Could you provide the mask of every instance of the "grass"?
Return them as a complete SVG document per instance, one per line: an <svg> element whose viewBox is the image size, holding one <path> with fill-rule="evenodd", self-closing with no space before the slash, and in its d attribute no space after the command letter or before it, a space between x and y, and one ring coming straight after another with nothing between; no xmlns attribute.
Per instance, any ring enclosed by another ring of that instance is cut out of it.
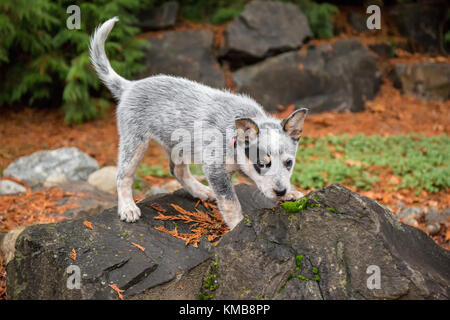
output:
<svg viewBox="0 0 450 320"><path fill-rule="evenodd" d="M450 139L448 135L429 137L417 134L402 135L383 137L378 135L366 136L362 134L352 137L346 135L317 138L302 138L297 155L297 159L291 179L292 183L304 189L320 188L333 183L341 183L348 186L354 186L361 190L371 190L387 171L398 179L398 183L393 184L393 189L400 189L404 188L414 190L419 194L423 190L433 193L445 190L450 186L450 157ZM148 166L144 164L139 167L136 180L135 187L140 187L144 176L171 177L170 173L164 170L162 166ZM204 176L201 165L190 165L192 175ZM297 212L306 204L299 202L300 208L287 208ZM233 183L237 182L237 174L233 174Z"/></svg>
<svg viewBox="0 0 450 320"><path fill-rule="evenodd" d="M134 184L134 189L138 189L141 190L143 186L143 177L145 176L162 177L171 177L171 176L170 172L166 171L165 171L163 167L159 165L149 166L144 163L138 167Z"/></svg>
<svg viewBox="0 0 450 320"><path fill-rule="evenodd" d="M291 178L291 182L305 189L314 188L320 188L332 183L341 183L354 186L363 190L370 190L386 171L381 169L390 169L395 176L401 181L395 186L396 189L405 188L416 190L419 194L423 189L431 193L447 189L450 184L450 171L449 167L450 139L448 135L431 137L416 134L387 137L358 135L351 137L345 135L320 138L302 138L297 155L297 161Z"/></svg>

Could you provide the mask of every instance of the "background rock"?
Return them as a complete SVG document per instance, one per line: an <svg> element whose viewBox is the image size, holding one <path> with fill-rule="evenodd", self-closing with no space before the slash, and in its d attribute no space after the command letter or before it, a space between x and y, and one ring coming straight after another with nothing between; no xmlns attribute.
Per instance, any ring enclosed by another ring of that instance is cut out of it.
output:
<svg viewBox="0 0 450 320"><path fill-rule="evenodd" d="M428 52L438 52L442 51L441 44L445 43L443 38L445 32L441 32L441 26L444 22L448 6L444 1L427 1L427 3L408 3L400 4L393 8L389 13L389 22L393 24L398 30L400 34L412 40L416 48L419 46L424 50Z"/></svg>
<svg viewBox="0 0 450 320"><path fill-rule="evenodd" d="M48 151L42 151L36 152L28 156L21 157L10 164L3 172L5 176L9 175L18 179L24 181L32 187L44 183L48 177L54 174L61 173L65 175L69 181L86 180L90 173L98 169L98 164L96 160L74 147L69 148L64 148Z"/></svg>
<svg viewBox="0 0 450 320"><path fill-rule="evenodd" d="M17 183L10 180L5 180L0 180L0 195L17 194L15 193L25 192L26 190L27 189L23 186Z"/></svg>
<svg viewBox="0 0 450 320"><path fill-rule="evenodd" d="M420 98L427 100L434 100L445 101L450 99L450 65L446 63L438 63L422 62L424 63L408 64L396 64L394 67L394 85L397 87L402 89L403 93L412 94Z"/></svg>
<svg viewBox="0 0 450 320"><path fill-rule="evenodd" d="M88 178L88 183L101 190L110 193L115 194L117 187L116 178L117 180L117 172L118 170L116 166L106 166L90 174Z"/></svg>
<svg viewBox="0 0 450 320"><path fill-rule="evenodd" d="M266 57L282 52L298 48L302 45L305 40L313 36L306 17L295 4L270 1L252 1L246 5L243 12L231 23L227 27L225 33L225 46L222 53L223 59L229 62L231 68L235 68L261 60Z"/></svg>
<svg viewBox="0 0 450 320"><path fill-rule="evenodd" d="M65 211L63 215L67 218L72 219L87 217L113 207L117 205L117 198L111 194L101 190L84 181L75 181L58 185L58 189L62 189L63 191L80 195L80 197L73 197L67 196L57 202L59 206L67 204L68 202L75 203L77 207Z"/></svg>
<svg viewBox="0 0 450 320"><path fill-rule="evenodd" d="M146 54L146 58L147 72L142 76L148 76L162 73L163 74L186 77L191 80L195 80L216 88L221 88L225 86L225 80L219 65L215 59L213 52L213 33L208 30L189 30L185 31L173 31L164 33L161 37L153 37L147 38L151 45Z"/></svg>
<svg viewBox="0 0 450 320"><path fill-rule="evenodd" d="M367 19L370 15L365 15L355 12L350 12L348 16L348 20L351 26L355 31L360 32L367 32L371 31L371 30L367 28Z"/></svg>
<svg viewBox="0 0 450 320"><path fill-rule="evenodd" d="M44 182L43 186L46 187L53 187L66 182L68 181L66 176L62 173L56 172L49 175Z"/></svg>
<svg viewBox="0 0 450 320"><path fill-rule="evenodd" d="M374 98L379 88L380 82L380 76L372 56L364 46L358 40L341 40L330 45L326 44L316 48L309 48L305 56L297 51L285 53L248 67L243 68L233 73L233 79L239 91L249 94L270 111L276 111L279 104L285 106L292 104L309 108L311 112L316 113L332 110L342 111L346 110L355 111L363 110L365 100Z"/></svg>
<svg viewBox="0 0 450 320"><path fill-rule="evenodd" d="M143 31L158 30L168 28L174 26L176 21L179 8L179 5L177 1L167 1L160 6L149 10L140 15L138 19L138 26L140 26Z"/></svg>

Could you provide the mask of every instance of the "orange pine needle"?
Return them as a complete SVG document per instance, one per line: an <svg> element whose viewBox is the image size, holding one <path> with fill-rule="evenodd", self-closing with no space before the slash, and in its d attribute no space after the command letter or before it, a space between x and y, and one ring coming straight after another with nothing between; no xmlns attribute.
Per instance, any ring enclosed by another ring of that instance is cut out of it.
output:
<svg viewBox="0 0 450 320"><path fill-rule="evenodd" d="M167 212L167 210L163 208L160 204L156 203L152 203L150 206L150 207L159 212Z"/></svg>
<svg viewBox="0 0 450 320"><path fill-rule="evenodd" d="M125 290L119 289L116 284L110 284L109 287L115 291L118 295L119 299L123 300L123 296L122 293L126 291Z"/></svg>
<svg viewBox="0 0 450 320"><path fill-rule="evenodd" d="M136 247L142 251L145 251L145 248L142 246L133 242L131 242L132 245Z"/></svg>
<svg viewBox="0 0 450 320"><path fill-rule="evenodd" d="M90 229L93 230L93 228L92 223L86 220L83 222L84 226L85 226Z"/></svg>
<svg viewBox="0 0 450 320"><path fill-rule="evenodd" d="M70 258L75 261L77 257L77 254L75 249L73 248L70 254L69 253L69 258Z"/></svg>

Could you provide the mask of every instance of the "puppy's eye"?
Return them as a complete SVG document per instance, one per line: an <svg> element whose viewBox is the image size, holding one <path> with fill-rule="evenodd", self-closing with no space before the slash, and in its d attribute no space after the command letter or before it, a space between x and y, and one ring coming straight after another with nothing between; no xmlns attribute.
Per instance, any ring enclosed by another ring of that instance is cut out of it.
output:
<svg viewBox="0 0 450 320"><path fill-rule="evenodd" d="M259 160L257 163L257 166L260 168L264 168L266 165L264 161Z"/></svg>
<svg viewBox="0 0 450 320"><path fill-rule="evenodd" d="M290 169L292 167L293 163L294 162L290 159L289 159L285 161L285 164L286 168Z"/></svg>

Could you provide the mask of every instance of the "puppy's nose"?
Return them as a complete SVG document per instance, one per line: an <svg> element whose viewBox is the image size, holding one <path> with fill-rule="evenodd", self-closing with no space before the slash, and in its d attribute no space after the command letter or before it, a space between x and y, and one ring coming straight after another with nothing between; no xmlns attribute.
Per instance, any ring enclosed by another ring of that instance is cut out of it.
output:
<svg viewBox="0 0 450 320"><path fill-rule="evenodd" d="M275 194L279 197L283 196L285 195L287 190L285 189L274 189Z"/></svg>

